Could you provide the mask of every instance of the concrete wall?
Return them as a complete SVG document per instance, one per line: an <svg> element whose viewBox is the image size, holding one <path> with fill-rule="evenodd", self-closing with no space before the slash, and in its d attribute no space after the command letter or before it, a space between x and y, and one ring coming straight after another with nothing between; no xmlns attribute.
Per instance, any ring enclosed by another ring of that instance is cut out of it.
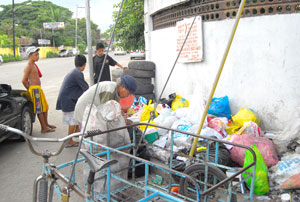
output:
<svg viewBox="0 0 300 202"><path fill-rule="evenodd" d="M14 53L12 48L0 48L0 55L14 55ZM20 55L19 48L15 48L17 49L14 51L16 51L16 55L19 56Z"/></svg>
<svg viewBox="0 0 300 202"><path fill-rule="evenodd" d="M47 52L59 53L59 51L57 47L39 47L40 49L40 58L46 58ZM13 49L11 48L0 48L0 55L13 55ZM20 56L20 52L19 48L16 48L16 55L19 56ZM68 46L64 47L64 48L68 49L72 49L74 47Z"/></svg>
<svg viewBox="0 0 300 202"><path fill-rule="evenodd" d="M300 80L300 14L291 14L287 15L279 15L245 18L241 19L237 31L214 97L228 96L230 100L231 113L235 114L241 108L250 108L257 112L262 122L262 127L264 131L277 132L282 131L300 119ZM163 97L167 97L167 95L174 92L188 98L192 95L199 95L207 99L210 91L227 44L234 20L227 20L203 23L204 53L204 61L195 63L178 63L168 84ZM151 24L150 10L145 10L145 24L146 54L147 60L153 61L157 64L155 83L157 96L160 94L171 69L177 56L176 51L176 32L175 27L152 31ZM150 3L145 0L145 4Z"/></svg>

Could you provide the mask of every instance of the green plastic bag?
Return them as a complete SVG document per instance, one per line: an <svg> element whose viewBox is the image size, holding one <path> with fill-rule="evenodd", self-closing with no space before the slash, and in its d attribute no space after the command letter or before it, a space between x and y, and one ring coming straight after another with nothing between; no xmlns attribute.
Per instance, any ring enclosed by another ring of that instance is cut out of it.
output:
<svg viewBox="0 0 300 202"><path fill-rule="evenodd" d="M256 155L256 168L254 186L254 193L258 195L262 195L267 193L269 192L268 175L268 169L266 164L259 150L255 144L254 143L251 147L254 151ZM244 164L243 168L244 168L253 162L253 158L252 154L249 150L245 150L245 155ZM250 177L245 181L246 183L248 188L252 187L251 186L251 183L252 177ZM252 167L248 169L247 168L246 172L252 173L253 167ZM245 178L249 176L249 174L245 173L241 175Z"/></svg>

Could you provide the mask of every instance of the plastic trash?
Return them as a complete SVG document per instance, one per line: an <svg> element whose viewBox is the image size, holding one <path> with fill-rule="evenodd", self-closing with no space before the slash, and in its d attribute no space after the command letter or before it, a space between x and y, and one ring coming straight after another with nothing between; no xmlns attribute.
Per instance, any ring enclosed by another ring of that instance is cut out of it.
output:
<svg viewBox="0 0 300 202"><path fill-rule="evenodd" d="M254 151L256 155L256 169L255 174L254 189L254 193L258 195L262 195L267 193L269 192L268 175L268 169L266 164L260 153L260 152L256 145L255 144L250 147L254 150ZM249 165L253 162L253 157L252 153L248 150L246 150L245 153L245 157L244 164L243 168L244 168ZM252 187L251 186L252 176L249 177L249 174L245 173L247 172L252 173L253 167L252 167L245 170L247 171L241 174L245 178L250 177L245 181L248 188Z"/></svg>
<svg viewBox="0 0 300 202"><path fill-rule="evenodd" d="M218 117L227 117L229 120L231 117L231 112L229 104L229 100L228 96L223 96L225 97L216 98L212 98L212 100L210 106L208 110L208 114L210 114L214 115Z"/></svg>

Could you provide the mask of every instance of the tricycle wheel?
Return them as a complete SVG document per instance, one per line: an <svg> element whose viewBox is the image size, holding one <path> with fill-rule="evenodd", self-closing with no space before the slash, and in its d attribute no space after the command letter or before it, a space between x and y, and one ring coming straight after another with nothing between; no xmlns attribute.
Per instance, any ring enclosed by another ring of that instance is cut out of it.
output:
<svg viewBox="0 0 300 202"><path fill-rule="evenodd" d="M184 173L192 177L198 184L200 188L201 193L202 192L204 191L205 173L205 165L203 164L193 164L185 169ZM226 177L225 173L220 169L219 168L214 166L208 165L207 185L207 189L211 187L219 182L225 179ZM196 192L195 188L193 184L189 179L185 178L181 178L180 183L180 193L191 198L196 200L197 198ZM222 186L214 191L210 192L209 195L206 195L208 201L215 201L220 200L227 201L228 193L224 193L228 187L228 183L226 183L226 184ZM237 201L236 196L235 194L232 194L231 198L231 202L235 202ZM205 197L201 195L202 199Z"/></svg>

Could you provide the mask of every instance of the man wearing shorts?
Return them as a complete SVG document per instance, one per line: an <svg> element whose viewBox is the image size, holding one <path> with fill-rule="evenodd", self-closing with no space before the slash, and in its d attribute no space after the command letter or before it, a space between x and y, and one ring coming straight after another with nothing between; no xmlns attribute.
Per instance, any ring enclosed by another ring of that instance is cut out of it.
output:
<svg viewBox="0 0 300 202"><path fill-rule="evenodd" d="M83 55L77 55L75 58L75 68L65 76L64 80L61 87L57 101L56 108L58 110L63 110L63 123L68 125L68 135L72 134L72 133L80 131L78 123L74 118L74 109L78 99L89 87L86 81L85 81L83 72L86 66L86 57ZM71 139L66 143L65 147L74 147L78 146L78 142L76 142Z"/></svg>
<svg viewBox="0 0 300 202"><path fill-rule="evenodd" d="M24 74L22 80L22 82L24 86L28 91L30 95L32 101L34 105L34 113L36 113L38 117L39 121L41 125L41 132L43 133L50 132L54 132L56 127L57 126L51 125L48 122L48 111L49 107L46 98L42 89L41 88L41 82L40 77L42 77L42 75L38 67L35 63L39 60L39 48L35 47L29 47L26 51L28 58L28 63L24 70Z"/></svg>

